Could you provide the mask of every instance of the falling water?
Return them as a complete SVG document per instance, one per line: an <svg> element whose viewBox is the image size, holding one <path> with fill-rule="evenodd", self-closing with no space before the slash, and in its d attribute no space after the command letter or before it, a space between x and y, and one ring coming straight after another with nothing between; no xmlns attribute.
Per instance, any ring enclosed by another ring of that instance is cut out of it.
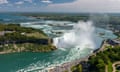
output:
<svg viewBox="0 0 120 72"><path fill-rule="evenodd" d="M72 30L68 32L64 33L64 35L60 37L54 39L54 45L58 48L77 48L75 47L82 49L88 47L86 48L90 48L94 49L95 47L94 40L93 39L94 35L94 31L95 29L92 22L90 21L86 22L80 21L78 23L73 26L73 30Z"/></svg>

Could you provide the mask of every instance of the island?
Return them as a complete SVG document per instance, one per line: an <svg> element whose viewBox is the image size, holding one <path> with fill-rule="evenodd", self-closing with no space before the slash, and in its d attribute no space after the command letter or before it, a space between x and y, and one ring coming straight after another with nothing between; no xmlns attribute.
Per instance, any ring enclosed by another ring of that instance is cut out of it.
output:
<svg viewBox="0 0 120 72"><path fill-rule="evenodd" d="M55 50L56 48L52 43L52 39L47 36L44 32L38 29L29 28L27 27L23 27L18 24L0 24L0 54L12 53L17 52L29 52L27 51L32 52L46 52Z"/></svg>

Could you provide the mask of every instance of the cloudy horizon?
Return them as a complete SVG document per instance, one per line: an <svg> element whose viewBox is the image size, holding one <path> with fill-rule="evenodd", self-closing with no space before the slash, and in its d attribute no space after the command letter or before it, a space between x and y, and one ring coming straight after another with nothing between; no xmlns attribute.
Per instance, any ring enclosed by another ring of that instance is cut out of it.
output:
<svg viewBox="0 0 120 72"><path fill-rule="evenodd" d="M0 0L0 12L79 12L77 13L82 12L99 13L97 12L102 13L119 13L120 11L120 0L88 0L90 1L86 0Z"/></svg>

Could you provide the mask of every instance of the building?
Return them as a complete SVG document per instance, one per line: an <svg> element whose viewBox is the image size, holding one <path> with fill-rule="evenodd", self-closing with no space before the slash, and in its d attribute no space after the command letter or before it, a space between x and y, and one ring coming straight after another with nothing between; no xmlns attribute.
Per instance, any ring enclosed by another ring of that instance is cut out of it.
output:
<svg viewBox="0 0 120 72"><path fill-rule="evenodd" d="M108 38L107 43L114 46L116 45L120 45L120 39L115 39L113 40L109 39Z"/></svg>

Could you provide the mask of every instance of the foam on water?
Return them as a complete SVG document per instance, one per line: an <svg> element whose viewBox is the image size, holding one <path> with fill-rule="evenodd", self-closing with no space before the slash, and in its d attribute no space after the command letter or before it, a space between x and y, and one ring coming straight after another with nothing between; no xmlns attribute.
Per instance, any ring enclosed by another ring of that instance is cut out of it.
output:
<svg viewBox="0 0 120 72"><path fill-rule="evenodd" d="M35 63L33 63L29 65L28 66L28 67L18 70L17 72L28 72L30 71L35 72L39 72L37 71L41 72L44 72L49 68L57 66L59 66L64 63L69 62L73 60L87 56L87 55L91 53L88 51L84 52L86 51L84 50L80 52L79 49L78 51L76 47L76 49L74 48L71 50L70 51L66 56L59 57L61 58L57 57L55 58L57 59L53 59L53 62L49 62L39 61ZM63 50L63 52L64 52L64 51Z"/></svg>

